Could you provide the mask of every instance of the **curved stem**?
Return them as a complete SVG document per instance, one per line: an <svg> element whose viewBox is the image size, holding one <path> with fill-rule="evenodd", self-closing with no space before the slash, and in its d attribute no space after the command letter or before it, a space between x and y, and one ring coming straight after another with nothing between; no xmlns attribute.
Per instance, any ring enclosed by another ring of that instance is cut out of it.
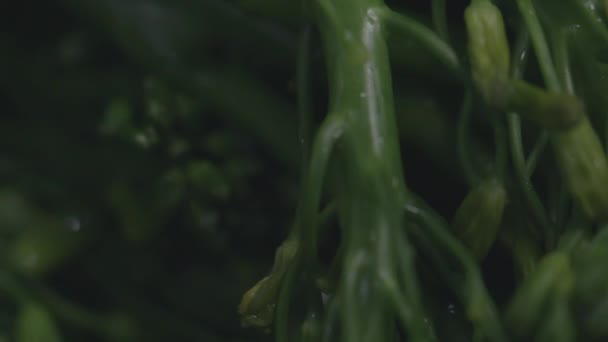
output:
<svg viewBox="0 0 608 342"><path fill-rule="evenodd" d="M530 35L542 74L548 89L555 92L558 92L562 89L557 74L543 30L535 10L532 0L517 0L517 4L524 20Z"/></svg>
<svg viewBox="0 0 608 342"><path fill-rule="evenodd" d="M454 237L450 235L446 223L420 200L416 199L404 205L406 215L419 222L422 226L412 232L429 243L430 249L436 249L435 254L448 253L438 261L439 269L445 272L444 276L450 278L450 273L456 270L441 266L447 258L454 258L462 269L466 281L457 283L458 294L467 307L467 314L474 325L481 330L477 331L490 341L508 341L500 322L499 314L486 289L474 259Z"/></svg>
<svg viewBox="0 0 608 342"><path fill-rule="evenodd" d="M533 174L535 170L541 155L545 150L548 145L549 139L549 134L545 129L541 134L530 152L526 161L526 169L527 177L530 178Z"/></svg>
<svg viewBox="0 0 608 342"><path fill-rule="evenodd" d="M319 222L319 210L323 184L327 167L329 161L336 142L342 137L344 127L342 115L336 114L330 114L325 120L320 128L313 145L311 158L303 189L302 204L302 211L299 216L298 225L302 245L299 251L306 261L314 263L317 256L318 230Z"/></svg>
<svg viewBox="0 0 608 342"><path fill-rule="evenodd" d="M567 93L574 94L574 84L570 67L570 58L568 49L567 32L565 29L559 29L551 35L552 44L555 52L555 63L560 80L564 86Z"/></svg>
<svg viewBox="0 0 608 342"><path fill-rule="evenodd" d="M385 21L388 26L408 37L412 37L429 49L446 67L456 75L462 76L461 66L457 56L453 49L443 40L438 36L433 31L422 24L407 16L387 8L382 8L379 14Z"/></svg>
<svg viewBox="0 0 608 342"><path fill-rule="evenodd" d="M299 260L296 259L289 268L281 283L281 285L275 313L275 342L290 342L289 327L289 303L290 305L294 285L297 277L299 266Z"/></svg>
<svg viewBox="0 0 608 342"><path fill-rule="evenodd" d="M309 156L311 117L313 111L311 93L311 81L310 77L311 69L311 58L310 53L312 27L306 26L302 31L298 48L296 71L297 95L299 122L299 128L298 132L301 149L302 163L302 173L304 174Z"/></svg>
<svg viewBox="0 0 608 342"><path fill-rule="evenodd" d="M447 18L447 13L446 0L432 0L432 13L433 23L438 34L444 42L449 42L449 34Z"/></svg>
<svg viewBox="0 0 608 342"><path fill-rule="evenodd" d="M541 153L533 151L532 158L527 165L523 145L523 140L521 134L521 122L519 116L514 113L508 113L507 118L509 130L509 139L512 159L516 178L522 192L524 200L534 219L544 233L547 234L552 231L549 217L542 203L531 182L530 178L531 170L536 163L537 155ZM529 40L528 32L523 31L519 34L513 54L514 54L513 78L517 79L521 77L528 58ZM548 139L548 133L544 131L536 145L542 147L542 138L546 135ZM535 147L535 150L541 151L540 147Z"/></svg>
<svg viewBox="0 0 608 342"><path fill-rule="evenodd" d="M545 234L547 234L552 231L551 224L545 209L541 201L533 187L529 178L525 160L521 134L521 124L519 116L514 113L508 113L508 119L510 136L511 154L517 179L524 196L524 199L535 220Z"/></svg>
<svg viewBox="0 0 608 342"><path fill-rule="evenodd" d="M343 128L343 121L341 116L337 114L332 114L327 117L319 130L314 142L309 166L303 184L301 201L297 219L295 236L289 238L300 238L300 244L296 256L282 282L275 315L276 342L289 342L289 307L293 287L295 280L303 266L315 267L317 252L319 217L319 207L325 173L335 142L342 136Z"/></svg>
<svg viewBox="0 0 608 342"><path fill-rule="evenodd" d="M362 301L360 288L364 282L368 286L374 286L369 284L369 280L365 279L369 274L369 255L363 251L358 251L346 257L344 266L346 271L344 276L343 291L345 300L343 304L344 306L342 314L342 330L345 341L362 341L361 333L364 327L360 326L365 320L364 316L370 312L363 312L361 305ZM380 303L374 303L376 307Z"/></svg>
<svg viewBox="0 0 608 342"><path fill-rule="evenodd" d="M422 305L420 288L416 279L416 273L414 253L414 249L406 237L404 231L397 231L390 237L392 244L392 258L397 265L398 270L396 276L398 280L398 287L396 290L400 292L398 295L402 299L394 301L395 309L399 314L403 328L408 328L409 336L412 341L436 341L435 332L431 322L427 320L428 314ZM414 317L409 317L405 314L409 312Z"/></svg>

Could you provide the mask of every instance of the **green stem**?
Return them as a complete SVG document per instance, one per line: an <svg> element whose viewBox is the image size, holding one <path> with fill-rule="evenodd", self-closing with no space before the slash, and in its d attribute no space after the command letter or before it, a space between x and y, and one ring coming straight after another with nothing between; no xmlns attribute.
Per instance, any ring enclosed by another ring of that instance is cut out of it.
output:
<svg viewBox="0 0 608 342"><path fill-rule="evenodd" d="M519 116L514 113L508 113L508 119L510 136L511 154L517 179L524 196L524 199L535 220L545 234L547 234L552 230L550 221L544 207L529 178L525 160L521 134L521 124Z"/></svg>
<svg viewBox="0 0 608 342"><path fill-rule="evenodd" d="M568 50L567 33L566 29L560 29L552 34L552 41L555 53L555 63L557 70L559 73L559 78L561 82L565 87L566 92L570 94L574 94L574 84L570 67L570 58Z"/></svg>
<svg viewBox="0 0 608 342"><path fill-rule="evenodd" d="M282 282L275 315L276 340L280 342L289 342L289 305L295 280L303 267L316 268L319 218L319 208L325 172L335 143L342 135L343 127L342 116L334 114L326 118L315 139L309 166L304 178L302 190L303 192L297 217L295 236L289 237L299 239L300 243L296 256Z"/></svg>
<svg viewBox="0 0 608 342"><path fill-rule="evenodd" d="M519 116L514 113L508 113L507 118L509 129L509 137L511 150L511 154L516 178L518 182L523 195L524 200L534 219L544 233L548 235L551 230L551 222L543 205L531 182L530 177L529 169L530 164L526 165L526 161L521 133L521 122ZM517 79L521 78L528 56L529 35L525 32L521 32L518 38L513 54L513 58L514 64L512 73L513 78ZM547 136L547 133L542 134Z"/></svg>
<svg viewBox="0 0 608 342"><path fill-rule="evenodd" d="M212 68L200 73L190 73L172 79L196 93L202 94L213 105L222 110L222 119L240 127L247 131L269 148L276 158L289 166L296 166L299 162L299 150L297 138L298 131L295 122L289 115L296 112L289 103L278 97L276 93L247 72L236 68Z"/></svg>
<svg viewBox="0 0 608 342"><path fill-rule="evenodd" d="M446 0L432 0L432 11L433 23L437 32L442 40L449 43L449 32L447 18L447 13Z"/></svg>
<svg viewBox="0 0 608 342"><path fill-rule="evenodd" d="M309 156L311 116L313 112L311 92L311 81L310 77L311 69L311 58L310 53L311 39L311 33L312 27L306 26L302 31L298 48L296 71L297 97L299 120L299 130L298 130L301 149L302 166L302 173L305 173L307 162Z"/></svg>
<svg viewBox="0 0 608 342"><path fill-rule="evenodd" d="M430 249L434 251L437 256L444 254L438 260L439 269L444 272L444 277L455 282L458 294L467 308L467 313L472 323L485 338L492 341L508 341L501 324L497 310L486 289L475 261L471 255L450 233L445 222L420 200L415 198L404 205L406 215L421 224L412 232L423 240L429 243ZM461 270L457 270L447 265L441 265L450 259L454 259ZM465 281L454 279L450 276L459 271L465 276Z"/></svg>
<svg viewBox="0 0 608 342"><path fill-rule="evenodd" d="M319 210L323 185L327 167L333 150L336 143L342 136L344 128L343 117L337 114L333 114L328 116L319 130L317 137L315 139L303 189L302 204L302 211L299 216L298 229L300 229L300 237L302 246L299 252L310 265L316 263L318 237L319 217Z"/></svg>
<svg viewBox="0 0 608 342"><path fill-rule="evenodd" d="M390 236L399 231L402 214L400 206L407 196L400 156L398 134L395 120L390 68L383 28L383 20L395 27L418 36L427 34L440 46L447 47L433 32L400 16L386 8L381 0L321 0L320 30L324 41L328 66L330 97L330 112L338 114L344 119L344 136L341 142L340 164L342 174L336 194L341 211L343 234L342 243L346 246L342 273L338 290L344 296L340 312L343 340L351 342L380 340L394 334L394 322L388 299L389 293L377 286L380 275L374 267L393 249L382 239L375 239L380 233ZM384 265L382 276L392 277L397 271L395 266ZM363 287L369 290L369 296L360 296ZM445 56L453 52L449 49L440 54ZM412 307L421 308L421 303L413 303ZM455 64L455 57L450 63Z"/></svg>
<svg viewBox="0 0 608 342"><path fill-rule="evenodd" d="M528 179L532 176L538 164L540 157L545 150L548 145L549 139L549 134L545 129L543 131L537 140L535 144L530 152L526 161L526 172Z"/></svg>
<svg viewBox="0 0 608 342"><path fill-rule="evenodd" d="M517 0L517 4L531 37L532 42L547 88L551 91L558 92L562 89L557 74L543 30L535 10L532 0Z"/></svg>
<svg viewBox="0 0 608 342"><path fill-rule="evenodd" d="M298 257L291 265L281 282L281 286L277 303L275 314L275 342L290 342L289 326L289 306L291 299L294 285L298 274L297 270L300 269Z"/></svg>
<svg viewBox="0 0 608 342"><path fill-rule="evenodd" d="M457 56L453 49L447 44L445 40L441 38L430 29L404 14L398 13L387 8L383 8L379 14L386 22L390 27L408 37L412 37L421 43L438 58L439 61L447 67L452 72L456 75L462 76L462 69Z"/></svg>
<svg viewBox="0 0 608 342"><path fill-rule="evenodd" d="M376 249L376 263L375 268L379 275L380 282L384 288L385 293L390 300L395 311L400 320L401 325L408 333L411 341L428 341L432 339L432 329L428 329L430 325L424 321L426 315L420 301L420 291L416 282L412 280L416 273L414 262L413 248L404 236L404 232L400 230L393 231L384 227L378 231L378 245L383 247ZM405 271L404 272L394 271L396 269Z"/></svg>

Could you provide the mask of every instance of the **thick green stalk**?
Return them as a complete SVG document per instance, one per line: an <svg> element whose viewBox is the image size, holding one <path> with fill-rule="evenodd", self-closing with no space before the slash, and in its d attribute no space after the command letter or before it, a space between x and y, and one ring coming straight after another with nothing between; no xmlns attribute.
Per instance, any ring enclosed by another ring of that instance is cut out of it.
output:
<svg viewBox="0 0 608 342"><path fill-rule="evenodd" d="M383 36L382 19L379 15L383 7L380 0L358 0L352 1L342 0L322 1L321 32L325 43L330 85L330 112L343 115L348 126L349 144L352 148L354 162L361 162L361 170L365 173L374 173L387 172L386 176L390 176L400 179L402 174L400 163L399 149L395 119L390 71L386 45Z"/></svg>
<svg viewBox="0 0 608 342"><path fill-rule="evenodd" d="M325 45L330 87L330 112L343 118L344 130L340 153L343 177L337 191L338 200L341 209L346 249L343 274L338 292L345 295L341 314L342 338L347 341L378 341L394 330L391 313L397 311L403 312L403 307L397 308L390 297L396 290L393 282L397 267L391 257L397 243L388 239L377 239L378 236L394 236L400 230L402 215L401 205L407 196L401 164L392 90L389 62L383 29L383 20L388 12L381 0L320 0L319 26ZM409 309L416 313L406 320L417 324L405 323L412 340L423 340L421 306L417 298L407 298ZM417 287L415 277L411 276L406 287ZM411 260L409 265L398 265L412 270ZM360 295L364 288L366 295Z"/></svg>

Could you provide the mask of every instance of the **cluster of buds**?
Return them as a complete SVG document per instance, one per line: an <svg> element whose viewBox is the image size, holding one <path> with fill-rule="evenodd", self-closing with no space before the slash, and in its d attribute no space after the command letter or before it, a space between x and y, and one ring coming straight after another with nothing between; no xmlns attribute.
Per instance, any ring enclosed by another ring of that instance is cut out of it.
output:
<svg viewBox="0 0 608 342"><path fill-rule="evenodd" d="M515 112L524 118L534 122L551 133L551 138L557 161L565 181L578 206L591 220L600 221L608 219L608 161L599 139L586 116L584 105L576 96L551 92L521 80L510 79L510 52L503 19L500 10L489 0L473 0L464 13L468 34L470 64L473 82L488 106L493 109L506 112Z"/></svg>

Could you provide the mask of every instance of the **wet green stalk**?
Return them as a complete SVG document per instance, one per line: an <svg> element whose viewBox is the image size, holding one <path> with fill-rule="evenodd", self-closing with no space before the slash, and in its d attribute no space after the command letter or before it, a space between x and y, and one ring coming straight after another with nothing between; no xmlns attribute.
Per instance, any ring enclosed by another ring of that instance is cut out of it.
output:
<svg viewBox="0 0 608 342"><path fill-rule="evenodd" d="M340 315L342 339L346 341L374 341L394 330L391 312L398 311L414 340L422 340L425 334L420 314L406 315L404 305L411 306L411 312L421 312L415 277L407 279L410 298L399 301L397 306L391 305L388 300L400 297L400 287L394 274L397 267L394 258L395 243L389 237L399 234L402 216L400 205L407 197L401 164L388 57L384 34L383 19L395 17L379 0L336 1L319 1L318 24L325 46L329 78L330 100L329 114L315 143L307 186L304 191L304 210L301 217L303 256L315 256L318 227L315 219L319 197L319 178L323 177L314 162L317 156L328 154L332 146L325 140L332 136L339 137L341 142L339 148L343 178L336 195L342 216L345 249L344 270L337 293L343 293L343 307ZM324 129L333 126L341 126L341 131ZM401 267L413 269L409 258L409 264ZM360 295L363 290L368 295Z"/></svg>

